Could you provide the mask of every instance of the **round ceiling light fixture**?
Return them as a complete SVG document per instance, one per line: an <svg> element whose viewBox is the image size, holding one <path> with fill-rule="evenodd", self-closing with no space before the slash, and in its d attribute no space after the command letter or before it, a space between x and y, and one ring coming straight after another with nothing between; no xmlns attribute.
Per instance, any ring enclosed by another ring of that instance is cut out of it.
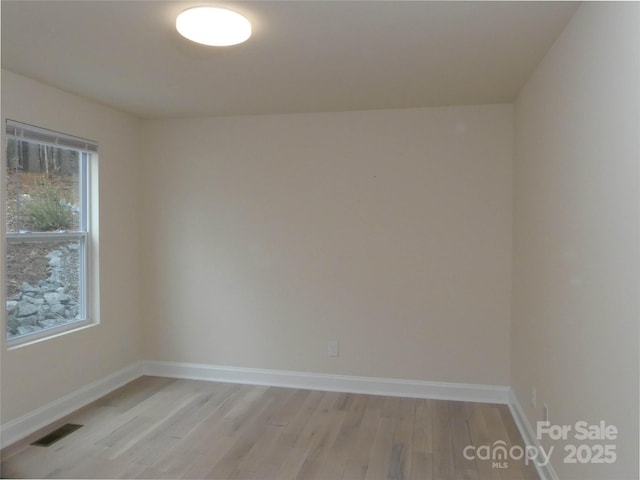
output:
<svg viewBox="0 0 640 480"><path fill-rule="evenodd" d="M203 6L188 9L179 14L176 20L176 29L183 36L191 41L210 46L228 46L242 43L250 37L252 32L250 22L243 16L236 12L224 8Z"/></svg>

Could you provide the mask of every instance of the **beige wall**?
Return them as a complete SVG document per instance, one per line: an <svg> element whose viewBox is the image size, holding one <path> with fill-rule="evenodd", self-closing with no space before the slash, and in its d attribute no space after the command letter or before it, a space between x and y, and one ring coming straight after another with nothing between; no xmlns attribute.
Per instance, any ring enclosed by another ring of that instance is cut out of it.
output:
<svg viewBox="0 0 640 480"><path fill-rule="evenodd" d="M139 254L138 229L139 212L138 183L139 142L137 138L140 122L129 116L4 70L2 74L2 130L7 118L99 141L99 159L100 221L99 249L100 257L100 325L14 350L7 350L2 333L1 399L2 404L1 419L3 424L141 359L140 336ZM5 311L3 307L0 312L3 326ZM1 223L4 229L4 215ZM4 250L0 256L4 260Z"/></svg>
<svg viewBox="0 0 640 480"><path fill-rule="evenodd" d="M145 187L143 211L145 359L411 379L507 385L509 377L509 319L511 259L512 106L491 106L159 121L145 122ZM326 353L328 339L340 341L340 357L329 359Z"/></svg>
<svg viewBox="0 0 640 480"><path fill-rule="evenodd" d="M533 426L541 418L543 401L549 405L551 423L572 425L580 419L593 423L603 420L618 427L617 462L612 465L564 465L562 450L553 455L553 464L561 479L638 479L638 459L640 256L640 185L640 3L618 3L583 4L520 94L515 105L515 224L511 383ZM531 387L537 388L538 408L530 406Z"/></svg>

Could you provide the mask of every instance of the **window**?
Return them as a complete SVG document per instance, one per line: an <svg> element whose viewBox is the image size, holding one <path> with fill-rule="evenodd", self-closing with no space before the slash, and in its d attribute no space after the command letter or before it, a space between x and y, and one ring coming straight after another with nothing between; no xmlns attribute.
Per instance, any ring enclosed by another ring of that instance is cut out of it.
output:
<svg viewBox="0 0 640 480"><path fill-rule="evenodd" d="M89 251L91 243L90 217L90 172L91 160L97 153L97 143L8 120L6 127L6 315L6 338L11 345L57 334L90 323L90 258Z"/></svg>

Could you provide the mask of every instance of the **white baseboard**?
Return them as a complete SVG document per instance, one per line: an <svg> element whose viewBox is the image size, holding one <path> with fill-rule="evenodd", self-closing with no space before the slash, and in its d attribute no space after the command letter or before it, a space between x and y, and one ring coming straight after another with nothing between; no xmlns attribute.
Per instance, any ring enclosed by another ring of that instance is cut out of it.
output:
<svg viewBox="0 0 640 480"><path fill-rule="evenodd" d="M297 372L156 361L143 361L132 365L96 381L42 407L0 426L0 448L5 448L21 439L143 375L158 376L223 382L341 392L416 398L422 398L489 403L510 404L510 388L505 386L435 382ZM516 421L524 436L520 422Z"/></svg>
<svg viewBox="0 0 640 480"><path fill-rule="evenodd" d="M36 431L88 404L133 380L143 375L143 362L139 362L91 383L59 399L0 426L0 448L4 448L14 443Z"/></svg>
<svg viewBox="0 0 640 480"><path fill-rule="evenodd" d="M509 400L509 386L483 385L405 380L371 377L365 377L271 370L157 361L143 361L145 375L259 385L352 393L406 397L507 404Z"/></svg>
<svg viewBox="0 0 640 480"><path fill-rule="evenodd" d="M534 429L530 423L513 389L509 389L508 400L509 407L517 427L524 441L525 445L534 447L539 450L541 447ZM539 465L534 462L538 474L542 480L560 480L550 462L545 465Z"/></svg>

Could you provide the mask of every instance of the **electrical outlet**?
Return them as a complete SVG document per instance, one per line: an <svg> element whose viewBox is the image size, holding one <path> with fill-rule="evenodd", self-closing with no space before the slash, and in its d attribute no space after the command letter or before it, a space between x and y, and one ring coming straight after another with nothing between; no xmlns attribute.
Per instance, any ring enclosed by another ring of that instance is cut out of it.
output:
<svg viewBox="0 0 640 480"><path fill-rule="evenodd" d="M531 392L531 404L533 408L536 408L537 404L537 392L535 387L532 387Z"/></svg>
<svg viewBox="0 0 640 480"><path fill-rule="evenodd" d="M338 357L339 353L338 341L333 340L335 341L329 341L328 344L327 349L327 353L329 357Z"/></svg>
<svg viewBox="0 0 640 480"><path fill-rule="evenodd" d="M543 403L543 421L548 422L549 420L549 412L548 405L545 403Z"/></svg>

